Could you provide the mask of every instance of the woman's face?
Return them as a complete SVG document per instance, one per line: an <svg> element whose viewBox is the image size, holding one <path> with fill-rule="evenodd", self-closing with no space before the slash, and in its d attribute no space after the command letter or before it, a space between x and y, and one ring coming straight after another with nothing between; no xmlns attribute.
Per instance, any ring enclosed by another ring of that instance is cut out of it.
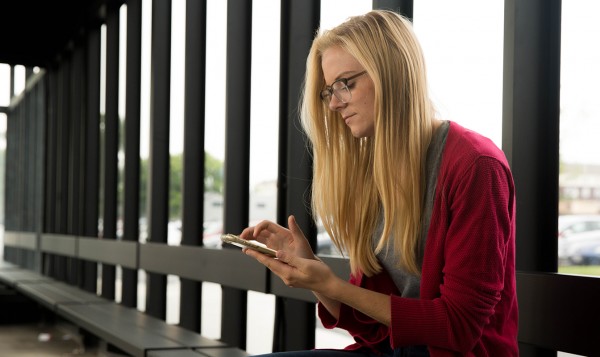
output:
<svg viewBox="0 0 600 357"><path fill-rule="evenodd" d="M345 103L335 95L330 96L329 108L333 111L339 112L346 125L350 128L353 136L357 138L370 137L374 136L374 84L370 77L365 73L347 81L347 86L351 95ZM365 70L354 57L344 50L337 46L325 50L322 55L322 67L327 87L331 86L335 81L357 75Z"/></svg>

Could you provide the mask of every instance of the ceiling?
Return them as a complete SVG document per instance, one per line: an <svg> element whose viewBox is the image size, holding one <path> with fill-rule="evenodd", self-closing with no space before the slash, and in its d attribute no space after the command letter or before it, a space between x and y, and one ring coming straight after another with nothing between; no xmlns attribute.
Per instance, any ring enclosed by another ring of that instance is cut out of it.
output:
<svg viewBox="0 0 600 357"><path fill-rule="evenodd" d="M60 0L56 1L32 0L6 0L0 2L0 63L6 63L12 65L17 65L46 67L56 60L61 53L67 49L71 40L76 39L82 34L84 29L98 23L102 17L105 1L99 0Z"/></svg>

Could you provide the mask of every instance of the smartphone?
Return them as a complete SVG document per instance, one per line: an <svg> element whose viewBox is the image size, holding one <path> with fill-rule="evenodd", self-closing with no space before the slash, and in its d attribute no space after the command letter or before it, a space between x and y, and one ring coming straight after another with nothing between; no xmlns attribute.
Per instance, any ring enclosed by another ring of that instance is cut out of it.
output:
<svg viewBox="0 0 600 357"><path fill-rule="evenodd" d="M248 248L253 249L269 256L276 257L276 251L259 242L255 240L246 240L236 235L232 234L221 234L221 240L226 243L227 243L243 248Z"/></svg>

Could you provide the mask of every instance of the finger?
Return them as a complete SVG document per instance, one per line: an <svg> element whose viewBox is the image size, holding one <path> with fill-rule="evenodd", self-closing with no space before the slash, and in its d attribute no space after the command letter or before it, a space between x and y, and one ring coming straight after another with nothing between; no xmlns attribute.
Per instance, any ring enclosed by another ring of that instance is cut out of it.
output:
<svg viewBox="0 0 600 357"><path fill-rule="evenodd" d="M254 258L273 272L278 275L282 273L282 269L286 269L287 264L286 264L278 259L275 259L267 255L261 253L252 249L244 249L244 253ZM291 267L287 267L288 269Z"/></svg>
<svg viewBox="0 0 600 357"><path fill-rule="evenodd" d="M263 220L256 225L253 234L254 238L258 238L261 234L262 233L266 231L268 235L272 231L274 224L276 227L276 224L267 220Z"/></svg>
<svg viewBox="0 0 600 357"><path fill-rule="evenodd" d="M249 240L247 239L252 239L255 228L256 227L250 227L246 228L241 232L239 236L244 239Z"/></svg>

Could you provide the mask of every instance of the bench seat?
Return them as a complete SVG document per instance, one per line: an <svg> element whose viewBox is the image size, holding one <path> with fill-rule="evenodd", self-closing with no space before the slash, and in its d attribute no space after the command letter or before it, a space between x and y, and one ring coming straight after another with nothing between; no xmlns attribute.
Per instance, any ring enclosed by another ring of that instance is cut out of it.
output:
<svg viewBox="0 0 600 357"><path fill-rule="evenodd" d="M132 356L139 357L243 357L250 356L247 352L237 348L228 346L222 342L204 337L197 333L176 325L169 324L164 321L137 310L106 299L98 295L27 269L3 262L0 271L0 282L89 333L109 344Z"/></svg>

